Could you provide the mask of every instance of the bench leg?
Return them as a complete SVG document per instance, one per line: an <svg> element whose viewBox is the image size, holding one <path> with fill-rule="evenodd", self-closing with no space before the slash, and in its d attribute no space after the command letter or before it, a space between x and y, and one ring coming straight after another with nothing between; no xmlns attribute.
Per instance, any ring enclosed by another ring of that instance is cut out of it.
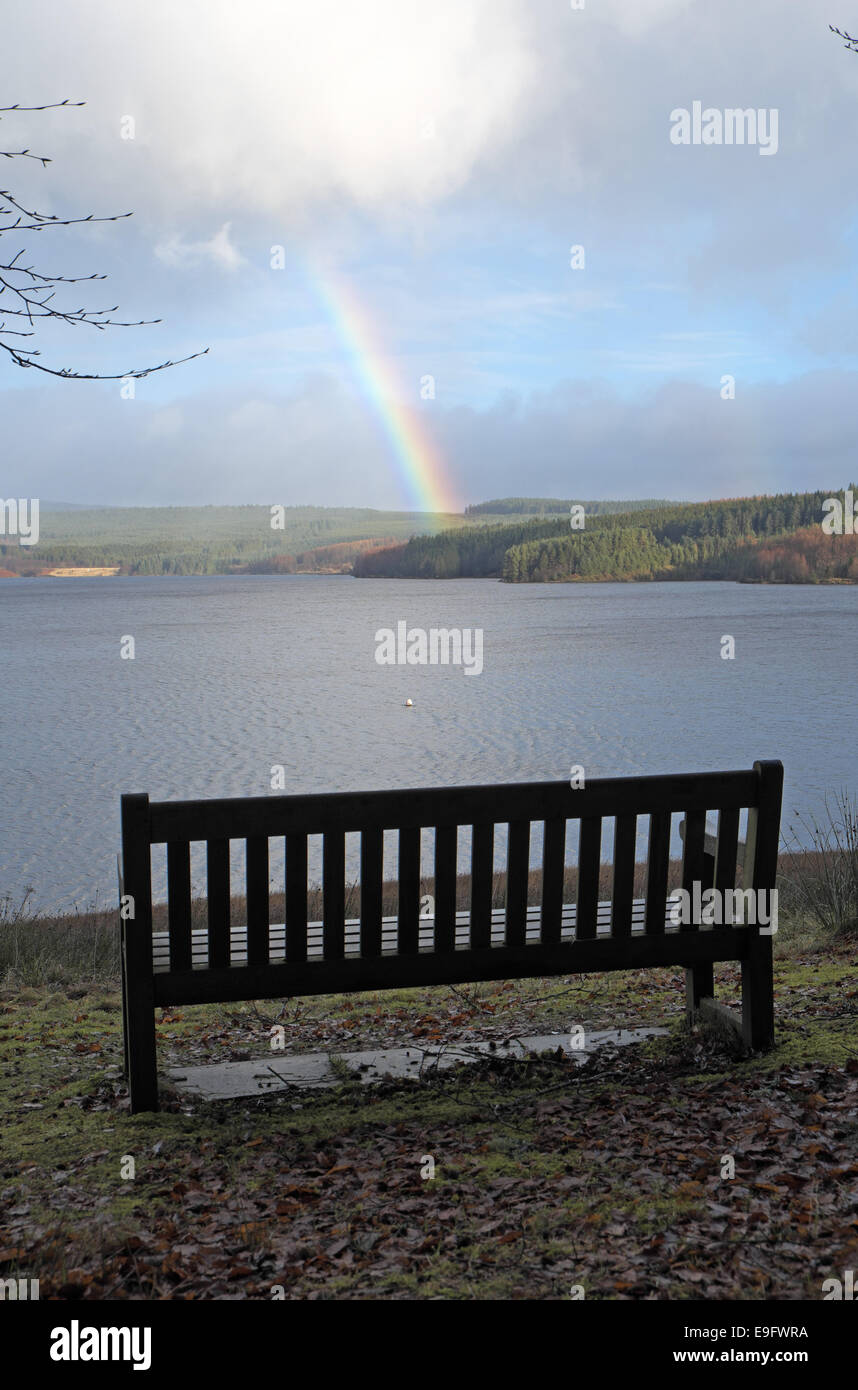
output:
<svg viewBox="0 0 858 1390"><path fill-rule="evenodd" d="M127 1053L127 1075L132 1113L158 1110L158 1102L154 1002L150 979L143 982L126 981L125 998L125 1029Z"/></svg>
<svg viewBox="0 0 858 1390"><path fill-rule="evenodd" d="M129 1049L127 992L124 953L124 942L121 948L121 982L123 1037L123 1074L127 1082L129 1078Z"/></svg>
<svg viewBox="0 0 858 1390"><path fill-rule="evenodd" d="M120 968L123 1036L123 1073L126 1083L129 1079L129 1046L128 1023L128 997L126 951L125 922L120 922Z"/></svg>
<svg viewBox="0 0 858 1390"><path fill-rule="evenodd" d="M763 936L757 931L752 930L750 951L747 959L742 962L742 1029L744 1041L749 1048L755 1051L770 1050L774 1045L774 1021L772 944L770 936Z"/></svg>
<svg viewBox="0 0 858 1390"><path fill-rule="evenodd" d="M689 1028L693 1025L702 998L714 998L714 970L712 962L703 962L691 967L686 967L686 1017Z"/></svg>

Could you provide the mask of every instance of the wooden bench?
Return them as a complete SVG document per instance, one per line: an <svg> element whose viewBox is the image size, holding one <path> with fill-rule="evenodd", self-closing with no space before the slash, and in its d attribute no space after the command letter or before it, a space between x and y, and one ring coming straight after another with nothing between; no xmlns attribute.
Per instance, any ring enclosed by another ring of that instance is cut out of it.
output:
<svg viewBox="0 0 858 1390"><path fill-rule="evenodd" d="M734 888L740 854L740 814L748 810L742 886L770 891L775 887L783 774L782 763L767 760L746 771L596 780L577 790L562 782L152 803L144 793L122 796L121 926L125 1059L132 1112L158 1108L154 1009L171 1005L275 998L675 965L686 968L688 1012L713 993L714 962L741 961L743 1034L751 1049L766 1049L774 1039L771 938L752 926L673 926L667 888L671 843L682 817L682 887ZM285 842L285 923L270 923L269 839ZM382 916L384 832L397 832L398 914ZM153 933L152 846L166 845L167 927ZM207 900L204 926L192 928L191 844L204 841ZM245 920L231 923L230 841L245 841ZM309 836L321 836L322 921L308 922L308 842ZM354 920L347 918L347 839L349 833L359 836L360 912ZM505 908L492 906L496 827L507 826ZM542 838L540 903L528 907L531 836L535 825ZM563 902L569 822L577 843L577 887L574 903ZM613 843L610 899L600 901L603 826ZM421 916L421 862L431 839L432 911ZM639 830L646 838L645 896L633 897ZM470 871L470 907L456 911L457 873ZM707 834L707 813L718 815L715 836ZM464 871L459 856L471 840Z"/></svg>

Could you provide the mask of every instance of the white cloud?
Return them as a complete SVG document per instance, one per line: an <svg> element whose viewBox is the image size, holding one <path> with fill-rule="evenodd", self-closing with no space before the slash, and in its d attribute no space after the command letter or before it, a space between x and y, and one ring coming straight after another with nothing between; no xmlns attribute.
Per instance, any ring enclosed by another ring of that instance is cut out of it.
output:
<svg viewBox="0 0 858 1390"><path fill-rule="evenodd" d="M175 235L156 244L154 250L157 257L166 264L176 267L197 265L209 261L226 270L233 271L247 263L230 239L231 222L226 222L210 239L191 242L183 241L180 236Z"/></svg>
<svg viewBox="0 0 858 1390"><path fill-rule="evenodd" d="M50 123L51 139L67 140L66 154L79 150L82 124L97 141L115 189L117 177L130 192L157 183L171 209L220 206L287 217L300 216L317 201L343 197L364 208L428 204L460 188L485 151L515 137L539 78L539 61L529 46L527 12L516 0L361 0L255 0L248 6L225 0L147 0L144 13L131 6L61 7L35 0L17 22L15 94L67 94L70 54L74 59L74 96L87 99L88 110L76 119L67 112ZM133 116L135 139L121 139L121 121Z"/></svg>

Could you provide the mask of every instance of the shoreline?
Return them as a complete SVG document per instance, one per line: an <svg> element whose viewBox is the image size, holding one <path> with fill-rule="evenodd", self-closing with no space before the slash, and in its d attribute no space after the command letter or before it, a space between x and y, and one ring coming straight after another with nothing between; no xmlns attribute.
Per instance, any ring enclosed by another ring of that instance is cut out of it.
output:
<svg viewBox="0 0 858 1390"><path fill-rule="evenodd" d="M300 579L310 577L336 577L405 582L431 582L441 584L465 580L471 582L506 583L511 587L576 585L633 584L730 584L767 587L856 587L858 579L835 577L812 579L775 579L708 577L700 576L678 577L619 576L585 577L571 576L563 579L507 581L500 575L469 576L401 576L355 575L351 570L335 569L304 570L285 573L276 569L264 572L234 569L221 571L174 574L147 574L123 572L122 567L72 567L29 573L17 573L0 568L0 580L115 578L157 580L217 579L226 578Z"/></svg>

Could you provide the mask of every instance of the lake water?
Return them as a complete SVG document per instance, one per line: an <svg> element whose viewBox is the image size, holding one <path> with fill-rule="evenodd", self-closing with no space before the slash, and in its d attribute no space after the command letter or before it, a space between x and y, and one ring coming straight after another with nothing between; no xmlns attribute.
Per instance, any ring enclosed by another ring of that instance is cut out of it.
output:
<svg viewBox="0 0 858 1390"><path fill-rule="evenodd" d="M358 581L341 576L0 580L0 646L3 662L3 794L0 803L0 896L33 886L40 907L115 903L120 793L145 790L154 799L267 794L274 765L285 767L286 790L301 792L568 778L571 764L581 764L588 777L746 767L757 758L780 757L786 768L784 827L823 810L825 794L858 785L858 745L850 729L858 684L858 587L769 587L711 583L508 586L492 581ZM484 670L474 676L455 666L389 666L376 663L376 631L405 620L409 627L481 628ZM735 660L721 659L723 636L735 638ZM120 659L120 642L134 637L135 659Z"/></svg>

